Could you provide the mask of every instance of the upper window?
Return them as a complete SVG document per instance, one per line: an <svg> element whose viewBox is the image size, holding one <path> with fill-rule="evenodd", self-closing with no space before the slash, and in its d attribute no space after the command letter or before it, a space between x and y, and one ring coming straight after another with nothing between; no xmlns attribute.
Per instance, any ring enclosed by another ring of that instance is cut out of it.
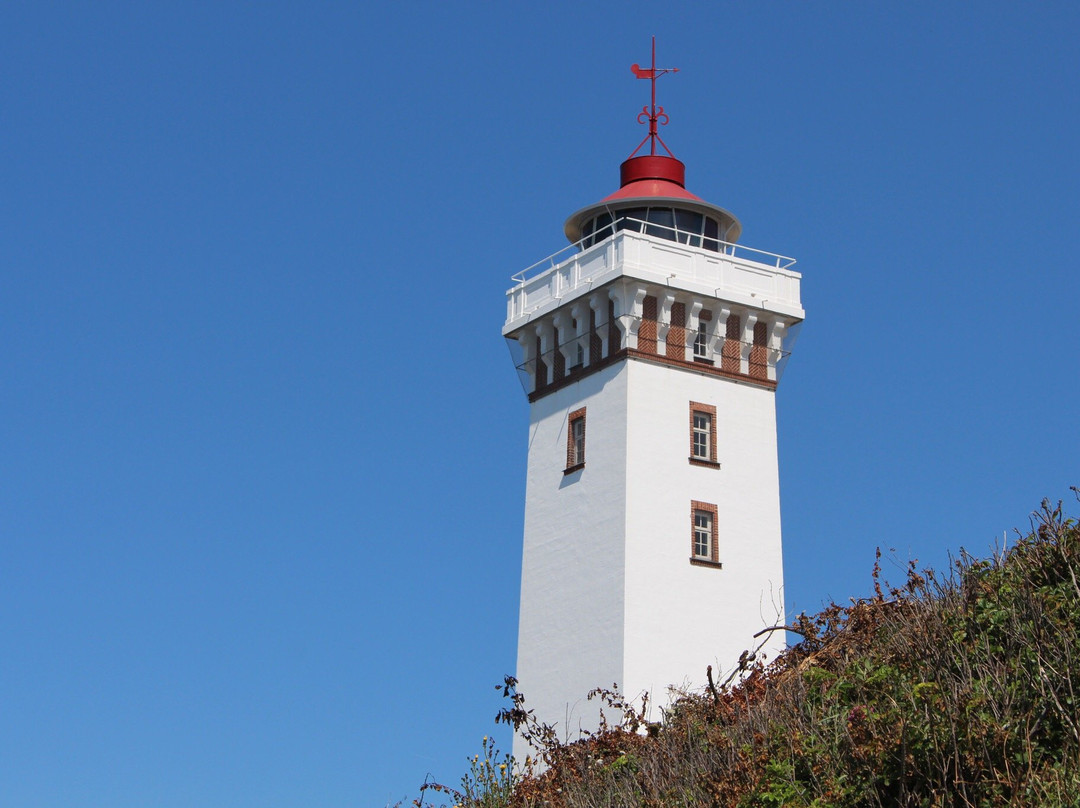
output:
<svg viewBox="0 0 1080 808"><path fill-rule="evenodd" d="M693 441L692 452L694 459L711 460L710 446L712 429L712 418L710 414L701 411L693 413Z"/></svg>
<svg viewBox="0 0 1080 808"><path fill-rule="evenodd" d="M718 467L717 456L717 444L715 428L716 424L716 407L709 405L690 401L690 462L705 465Z"/></svg>
<svg viewBox="0 0 1080 808"><path fill-rule="evenodd" d="M566 473L579 469L585 465L585 407L571 413L568 419Z"/></svg>

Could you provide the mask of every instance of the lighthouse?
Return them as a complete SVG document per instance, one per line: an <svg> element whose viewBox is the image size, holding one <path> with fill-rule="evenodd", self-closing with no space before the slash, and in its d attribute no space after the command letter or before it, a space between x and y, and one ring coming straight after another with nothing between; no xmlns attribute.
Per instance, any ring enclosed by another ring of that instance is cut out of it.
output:
<svg viewBox="0 0 1080 808"><path fill-rule="evenodd" d="M619 190L569 216L563 230L571 245L512 277L503 334L509 341L529 402L528 452L517 667L518 688L535 714L569 741L597 726L600 706L586 698L591 689L615 685L631 700L648 693L653 707L667 704L673 690L704 687L707 668L730 671L761 629L783 624L783 579L775 395L794 331L804 316L794 259L739 245L741 225L733 214L687 190L686 170L658 134L669 118L656 101L656 80L672 70L655 67L655 42L651 67L632 66L635 77L651 81L652 101L637 117L649 133L621 165ZM771 658L783 647L783 632L767 633L761 653ZM532 752L515 738L516 757Z"/></svg>

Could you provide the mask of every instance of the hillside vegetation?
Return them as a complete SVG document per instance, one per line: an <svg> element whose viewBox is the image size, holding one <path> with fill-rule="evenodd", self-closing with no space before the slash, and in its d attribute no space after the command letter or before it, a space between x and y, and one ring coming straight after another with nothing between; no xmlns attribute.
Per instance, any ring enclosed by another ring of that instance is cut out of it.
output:
<svg viewBox="0 0 1080 808"><path fill-rule="evenodd" d="M612 725L574 743L560 744L548 727L537 724L510 678L503 689L511 705L499 715L542 749L544 771L499 757L488 739L458 789L427 784L416 806L439 795L464 808L562 808L626 806L834 806L1078 806L1080 796L1080 527L1044 502L1029 534L989 560L962 555L945 575L909 568L902 586L886 587L874 567L875 596L796 619L791 627L803 640L765 668L746 654L740 679L680 698L658 724L649 724L614 692L598 692Z"/></svg>

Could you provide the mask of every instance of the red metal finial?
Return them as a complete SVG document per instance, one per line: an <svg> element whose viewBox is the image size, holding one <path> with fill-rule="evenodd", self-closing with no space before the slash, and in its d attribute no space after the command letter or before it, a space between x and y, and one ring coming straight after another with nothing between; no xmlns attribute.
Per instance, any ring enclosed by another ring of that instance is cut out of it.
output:
<svg viewBox="0 0 1080 808"><path fill-rule="evenodd" d="M630 154L632 159L647 141L651 141L650 155L656 155L656 143L659 142L669 156L674 157L671 151L659 136L657 127L658 123L666 125L669 119L662 106L656 107L656 79L663 74L678 72L678 68L657 68L655 56L655 36L652 36L652 59L650 68L644 69L635 63L630 67L636 78L651 80L651 106L644 107L637 117L638 122L644 124L647 120L649 124L649 132L636 149Z"/></svg>

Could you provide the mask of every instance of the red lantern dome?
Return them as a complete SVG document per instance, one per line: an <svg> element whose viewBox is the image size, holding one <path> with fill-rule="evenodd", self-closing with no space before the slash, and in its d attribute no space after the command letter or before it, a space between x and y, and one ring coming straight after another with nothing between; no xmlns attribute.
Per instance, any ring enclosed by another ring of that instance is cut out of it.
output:
<svg viewBox="0 0 1080 808"><path fill-rule="evenodd" d="M658 134L658 124L667 124L668 117L663 108L655 105L655 79L666 72L676 72L677 68L659 69L655 67L655 41L653 42L653 67L644 69L635 64L631 69L638 78L649 79L652 84L652 103L637 116L640 123L649 122L649 132L640 144L620 166L620 188L599 202L577 211L568 218L564 226L565 235L573 243L584 240L582 246L587 247L623 229L630 229L716 251L722 251L722 243L735 243L741 232L741 225L731 213L705 201L685 188L685 166L671 152ZM650 154L637 156L646 142L650 142ZM668 154L657 154L658 143Z"/></svg>

